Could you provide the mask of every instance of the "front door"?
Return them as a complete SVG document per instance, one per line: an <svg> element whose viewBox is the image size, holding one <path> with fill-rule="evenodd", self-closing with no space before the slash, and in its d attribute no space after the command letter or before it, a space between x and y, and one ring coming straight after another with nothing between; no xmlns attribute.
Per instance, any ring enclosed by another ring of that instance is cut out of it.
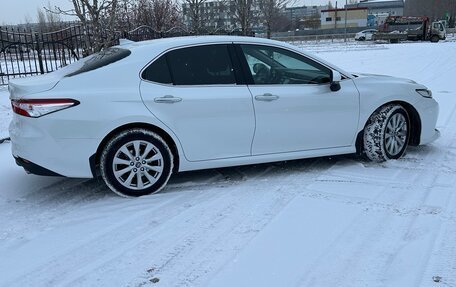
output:
<svg viewBox="0 0 456 287"><path fill-rule="evenodd" d="M240 45L239 53L244 54L244 59L252 78L249 88L253 96L256 120L256 127L252 150L253 155L300 151L342 147L350 146L355 139L359 115L359 94L352 80L347 78L341 81L341 89L335 93L330 90L331 69L307 57L289 50L269 46L255 45Z"/></svg>

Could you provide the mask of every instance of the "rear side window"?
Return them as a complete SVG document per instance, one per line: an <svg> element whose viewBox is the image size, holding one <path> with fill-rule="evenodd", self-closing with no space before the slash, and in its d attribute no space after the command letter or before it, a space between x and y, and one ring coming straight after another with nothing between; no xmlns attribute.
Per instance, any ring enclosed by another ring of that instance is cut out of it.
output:
<svg viewBox="0 0 456 287"><path fill-rule="evenodd" d="M149 81L165 84L172 84L172 80L167 63L166 56L167 55L165 55L160 57L160 58L156 60L144 70L142 74L142 78Z"/></svg>
<svg viewBox="0 0 456 287"><path fill-rule="evenodd" d="M85 61L81 68L73 72L66 75L66 77L71 77L83 73L95 70L102 67L106 66L123 59L127 57L131 54L130 50L119 48L108 48L96 54L85 60Z"/></svg>
<svg viewBox="0 0 456 287"><path fill-rule="evenodd" d="M191 47L174 50L167 53L167 59L171 73L172 78L175 85L206 85L229 84L236 84L234 72L229 54L227 45L207 45L205 46Z"/></svg>

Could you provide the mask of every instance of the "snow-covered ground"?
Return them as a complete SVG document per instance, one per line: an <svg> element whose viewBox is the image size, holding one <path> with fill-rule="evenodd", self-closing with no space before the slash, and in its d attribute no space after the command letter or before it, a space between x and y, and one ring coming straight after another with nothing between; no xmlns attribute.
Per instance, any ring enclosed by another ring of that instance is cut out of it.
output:
<svg viewBox="0 0 456 287"><path fill-rule="evenodd" d="M126 199L115 196L96 180L49 178L27 175L12 162L9 142L0 146L0 286L296 286L456 286L456 89L453 82L456 75L456 43L412 43L392 45L312 45L305 48L349 71L389 74L413 79L430 87L442 107L438 125L443 137L431 145L411 148L403 159L382 164L369 163L353 156L344 156L183 173L173 177L168 187L162 193L137 199ZM0 132L4 132L10 112L5 89L0 92Z"/></svg>

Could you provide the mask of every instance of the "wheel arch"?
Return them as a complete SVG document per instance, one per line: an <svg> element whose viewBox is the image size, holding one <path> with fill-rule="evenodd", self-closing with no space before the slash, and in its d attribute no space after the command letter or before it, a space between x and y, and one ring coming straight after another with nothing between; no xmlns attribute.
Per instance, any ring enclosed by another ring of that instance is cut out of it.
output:
<svg viewBox="0 0 456 287"><path fill-rule="evenodd" d="M99 144L95 154L92 155L89 160L92 173L95 178L98 174L98 167L100 163L100 159L101 155L103 149L111 138L123 131L134 128L143 128L151 131L155 133L161 137L166 143L170 149L173 154L173 174L179 170L179 165L180 161L179 152L176 143L173 139L167 132L160 128L154 125L146 123L137 122L125 124L116 128L107 134Z"/></svg>
<svg viewBox="0 0 456 287"><path fill-rule="evenodd" d="M363 136L364 130L371 116L377 111L383 107L390 104L398 104L402 106L406 110L409 117L410 123L410 134L409 145L416 146L420 144L421 132L422 125L421 122L421 118L417 110L409 103L402 101L392 101L385 103L380 106L371 113L366 119L364 123L363 128L359 131L357 135L355 144L356 148L356 154L362 154L363 150Z"/></svg>

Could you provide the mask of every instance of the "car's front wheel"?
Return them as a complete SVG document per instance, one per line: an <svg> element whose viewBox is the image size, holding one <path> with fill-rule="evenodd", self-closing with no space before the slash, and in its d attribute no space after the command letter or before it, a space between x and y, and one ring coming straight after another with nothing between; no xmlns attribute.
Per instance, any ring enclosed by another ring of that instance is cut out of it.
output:
<svg viewBox="0 0 456 287"><path fill-rule="evenodd" d="M435 43L439 42L440 38L438 37L440 36L434 35L431 37L431 42Z"/></svg>
<svg viewBox="0 0 456 287"><path fill-rule="evenodd" d="M398 159L405 153L409 140L410 121L406 110L401 105L395 104L390 104L382 107L372 114L364 130L364 152L370 160L380 162L390 159Z"/></svg>
<svg viewBox="0 0 456 287"><path fill-rule="evenodd" d="M121 196L134 197L155 193L161 190L167 183L171 175L173 168L173 156L166 142L157 134L145 129L136 128L124 131L118 134L108 141L101 155L100 162L100 167L102 178L110 189Z"/></svg>

